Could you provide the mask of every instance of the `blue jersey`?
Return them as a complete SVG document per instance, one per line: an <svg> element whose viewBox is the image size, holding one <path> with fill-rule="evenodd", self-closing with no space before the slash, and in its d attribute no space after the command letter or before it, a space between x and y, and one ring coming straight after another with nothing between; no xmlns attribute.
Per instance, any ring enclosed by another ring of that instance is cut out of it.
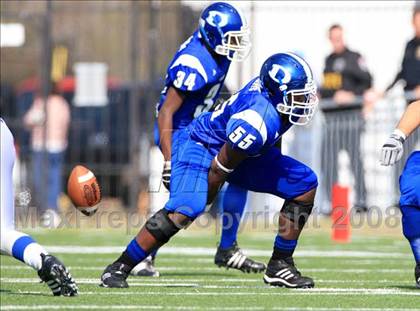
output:
<svg viewBox="0 0 420 311"><path fill-rule="evenodd" d="M190 132L192 139L207 146L213 154L218 152L224 143L228 142L232 148L246 153L251 156L260 154L270 147L274 145L291 126L290 122L282 120L279 114L271 102L267 92L262 89L260 78L254 78L245 87L235 94L227 101L223 103L214 111L203 114L193 121L187 129Z"/></svg>
<svg viewBox="0 0 420 311"><path fill-rule="evenodd" d="M157 112L161 109L166 97L168 88L173 87L184 94L185 98L180 108L173 116L173 129L185 128L193 119L202 113L210 110L218 96L231 62L225 57L220 56L215 58L208 50L199 37L198 32L195 32L187 41L183 43L168 66L165 82L165 87L161 93L160 100L157 106Z"/></svg>

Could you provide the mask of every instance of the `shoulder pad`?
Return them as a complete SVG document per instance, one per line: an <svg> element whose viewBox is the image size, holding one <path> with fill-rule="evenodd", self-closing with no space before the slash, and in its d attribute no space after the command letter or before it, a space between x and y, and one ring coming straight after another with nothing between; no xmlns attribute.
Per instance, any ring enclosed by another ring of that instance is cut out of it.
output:
<svg viewBox="0 0 420 311"><path fill-rule="evenodd" d="M168 77L174 87L182 91L197 91L204 87L208 81L208 77L203 65L197 57L189 54L181 54L172 64L168 71Z"/></svg>
<svg viewBox="0 0 420 311"><path fill-rule="evenodd" d="M267 130L265 122L258 112L250 109L247 109L231 116L230 120L228 122L226 130L227 139L233 149L238 149L250 155L258 154L260 150L264 145L267 140Z"/></svg>

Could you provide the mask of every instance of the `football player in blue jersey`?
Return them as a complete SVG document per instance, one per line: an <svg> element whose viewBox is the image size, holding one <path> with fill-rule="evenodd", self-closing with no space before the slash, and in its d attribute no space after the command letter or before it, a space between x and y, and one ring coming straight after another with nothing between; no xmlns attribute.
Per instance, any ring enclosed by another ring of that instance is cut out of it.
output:
<svg viewBox="0 0 420 311"><path fill-rule="evenodd" d="M409 242L411 246L416 263L415 272L416 287L420 288L420 150L413 152L408 159L400 179L400 190L401 194L400 201L400 207L402 214L402 221L403 233ZM420 99L410 104L407 108L396 128L382 147L381 160L381 164L386 166L393 165L400 160L403 154L403 144L407 137L420 127Z"/></svg>
<svg viewBox="0 0 420 311"><path fill-rule="evenodd" d="M294 288L311 288L315 285L311 278L302 276L294 264L293 255L300 234L313 208L315 194L318 183L315 173L307 166L292 158L282 154L280 147L281 137L291 126L307 124L312 118L318 103L316 88L310 67L303 59L291 53L279 53L268 58L262 66L259 77L253 79L242 89L212 112L203 113L191 122L189 126L176 132L177 138L172 145L171 154L172 168L170 197L164 208L157 212L151 217L117 260L106 268L101 279L102 285L110 287L128 287L126 279L131 269L154 251L163 245L182 228L184 228L204 211L206 205L212 201L225 181L248 190L273 194L285 200L279 216L279 230L274 242L274 249L263 280L270 285ZM239 264L244 258L237 256L231 260Z"/></svg>
<svg viewBox="0 0 420 311"><path fill-rule="evenodd" d="M193 119L201 114L210 110L215 104L229 68L231 61L243 61L247 56L250 50L249 30L245 19L239 10L227 3L218 2L210 5L203 11L200 18L198 30L181 46L168 66L165 84L157 108L157 123L155 127L155 142L160 148L164 157L164 163L162 179L165 186L169 191L171 174L171 152L173 143L177 140L179 129L185 128ZM246 190L230 184L225 192L223 208L224 213L221 240L215 258L215 263L220 266L235 268L247 272L261 272L265 271L265 265L245 256L237 246L236 239L240 220L244 210L247 194ZM158 276L159 274L154 265L155 253L137 266L132 273L141 276ZM240 265L230 259L241 257Z"/></svg>

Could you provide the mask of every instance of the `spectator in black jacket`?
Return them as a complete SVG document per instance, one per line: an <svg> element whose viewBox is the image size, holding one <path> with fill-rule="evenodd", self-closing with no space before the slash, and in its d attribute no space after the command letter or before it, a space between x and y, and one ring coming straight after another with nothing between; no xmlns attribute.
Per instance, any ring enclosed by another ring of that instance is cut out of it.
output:
<svg viewBox="0 0 420 311"><path fill-rule="evenodd" d="M326 121L323 146L322 167L324 189L328 197L331 197L331 187L338 182L338 154L340 150L346 150L349 156L351 168L355 178L355 189L356 197L355 206L357 210L363 211L367 209L366 200L366 190L364 176L364 166L360 150L360 138L364 128L364 121L363 116L373 107L373 100L366 100L373 97L369 95L372 84L372 78L365 64L363 57L359 53L349 50L345 44L342 26L335 24L329 28L329 39L332 45L333 51L326 59L324 71L323 84L320 90L320 94L323 99L330 99L322 101L320 106L324 113Z"/></svg>
<svg viewBox="0 0 420 311"><path fill-rule="evenodd" d="M414 9L412 21L415 33L414 38L409 41L406 46L400 72L396 76L394 80L391 84L387 89L387 91L393 87L398 81L403 80L405 83L404 91L414 91L414 99L420 99L420 3L417 3Z"/></svg>
<svg viewBox="0 0 420 311"><path fill-rule="evenodd" d="M345 44L343 32L343 28L339 24L334 24L329 29L329 39L333 48L333 52L326 58L324 71L323 84L321 90L321 96L324 98L332 98L337 105L353 104L355 100L355 96L362 96L372 87L372 77L367 68L363 58L359 53L349 50Z"/></svg>

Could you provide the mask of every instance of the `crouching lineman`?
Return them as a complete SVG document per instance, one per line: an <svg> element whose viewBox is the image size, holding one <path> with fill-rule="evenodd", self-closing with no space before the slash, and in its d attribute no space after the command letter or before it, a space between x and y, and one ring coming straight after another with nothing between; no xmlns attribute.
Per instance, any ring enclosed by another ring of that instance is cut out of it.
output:
<svg viewBox="0 0 420 311"><path fill-rule="evenodd" d="M14 230L14 196L12 175L15 158L14 139L9 129L2 118L0 118L0 126L1 138L0 142L1 158L1 221L1 253L9 255L28 265L36 270L41 280L47 284L55 296L75 296L78 292L77 286L67 269L56 257L49 255L45 249L37 243L29 235Z"/></svg>
<svg viewBox="0 0 420 311"><path fill-rule="evenodd" d="M280 148L280 138L293 124L302 125L308 123L314 114L317 103L316 88L310 67L302 58L290 53L280 53L272 56L266 60L261 69L260 76L250 81L244 88L218 107L215 111L202 114L187 127L179 132L176 144L172 148L172 169L170 198L165 207L151 217L117 260L106 268L101 278L101 285L108 287L128 287L126 279L131 269L151 253L163 245L182 228L184 228L204 211L206 204L212 201L220 188L225 181L248 190L273 194L285 199L279 218L279 232L275 239L273 253L264 276L264 281L270 285L294 288L309 288L315 285L311 278L302 276L293 263L293 255L299 236L312 209L317 185L317 177L310 168L294 159L282 154Z"/></svg>
<svg viewBox="0 0 420 311"><path fill-rule="evenodd" d="M413 252L416 263L415 272L416 287L420 288L420 150L413 152L408 159L400 179L400 190L401 194L400 201L400 207L402 214L402 219L403 233L409 242ZM393 165L400 160L403 154L403 144L407 137L420 127L420 100L410 103L394 131L383 146L381 156L381 164L386 166Z"/></svg>
<svg viewBox="0 0 420 311"><path fill-rule="evenodd" d="M228 3L217 2L211 4L204 9L200 17L198 30L185 42L181 46L168 66L165 84L157 108L157 124L155 128L155 142L162 152L165 161L162 176L163 183L168 190L170 189L171 169L171 148L177 141L181 129L187 127L194 118L211 109L218 98L222 86L232 61L239 62L244 61L250 50L249 29L246 21L240 10ZM240 222L245 208L247 193L245 189L229 184L224 195L222 208L223 214L222 221L223 223L220 242L214 260L216 265L247 272L263 272L266 268L264 264L244 255L236 242ZM154 256L150 256L133 269L132 274L142 276L159 276L158 272L154 266Z"/></svg>

